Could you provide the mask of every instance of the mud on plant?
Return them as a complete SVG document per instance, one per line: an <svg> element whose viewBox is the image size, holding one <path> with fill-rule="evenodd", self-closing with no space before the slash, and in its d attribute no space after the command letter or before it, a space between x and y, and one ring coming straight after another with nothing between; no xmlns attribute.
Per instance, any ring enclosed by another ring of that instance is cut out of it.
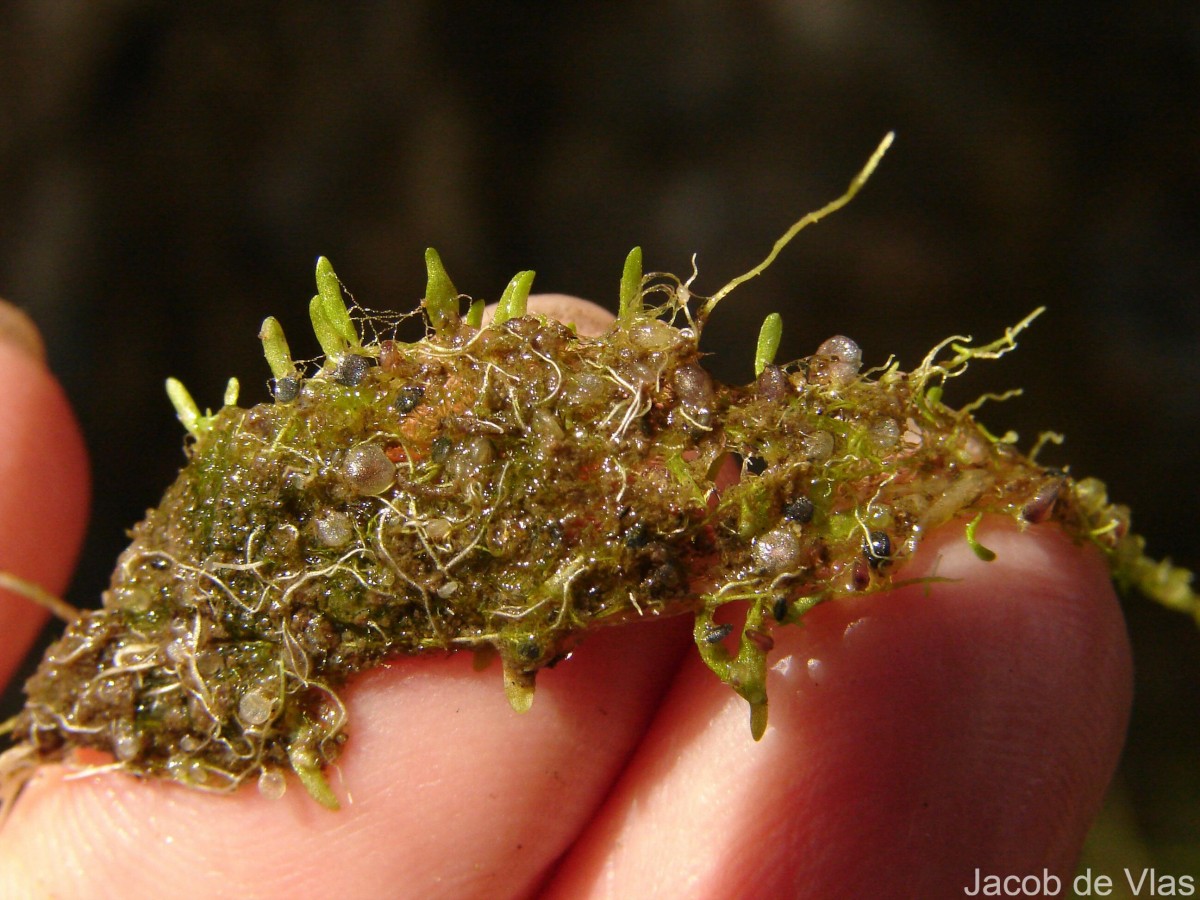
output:
<svg viewBox="0 0 1200 900"><path fill-rule="evenodd" d="M771 314L759 334L753 383L738 387L716 383L702 366L698 339L720 300L760 272L798 231L851 200L886 149L887 140L841 198L796 223L758 266L707 298L692 297L688 283L670 275L644 274L638 248L625 261L616 323L601 337L581 337L570 325L525 313L533 272L515 275L486 326L481 301L464 302L434 251L428 250L423 339L408 344L395 338L395 319L347 307L331 265L320 259L310 318L325 358L307 366L294 361L279 322L267 318L260 335L273 378L273 403L237 407L237 381L231 380L222 409L202 414L182 384L170 380L167 390L189 435L187 465L122 553L100 609L75 614L28 684L25 710L3 726L15 744L0 757L0 781L10 800L36 766L87 746L111 755L113 768L222 792L254 778L265 793L278 796L293 771L316 801L337 806L324 774L347 738L346 714L337 692L348 677L396 655L467 650L499 656L507 698L518 711L531 706L537 670L561 660L590 628L649 617L691 613L697 649L710 668L748 702L754 737L767 726L765 671L774 628L796 622L817 603L893 587L924 532L960 516L970 520L966 538L983 559L992 553L973 536L983 514L1005 515L1025 523L1051 522L1106 552L1116 581L1200 618L1189 572L1147 559L1125 508L1108 503L1102 483L1044 467L974 421L973 408L953 409L942 402L942 385L974 361L1004 355L1037 311L990 344L950 337L907 373L894 361L865 372L854 341L835 335L804 360L775 363L782 321ZM746 605L741 625L718 624L717 610L736 600ZM718 491L717 473L732 462L741 470L738 482Z"/></svg>

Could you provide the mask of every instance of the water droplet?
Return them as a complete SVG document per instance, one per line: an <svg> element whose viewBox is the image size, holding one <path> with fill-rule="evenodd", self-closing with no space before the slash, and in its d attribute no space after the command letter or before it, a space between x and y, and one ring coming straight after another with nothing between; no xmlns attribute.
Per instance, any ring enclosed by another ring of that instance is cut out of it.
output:
<svg viewBox="0 0 1200 900"><path fill-rule="evenodd" d="M900 429L898 423L892 418L886 417L875 421L868 430L868 441L875 452L885 453L895 448L900 438Z"/></svg>
<svg viewBox="0 0 1200 900"><path fill-rule="evenodd" d="M438 517L430 520L425 523L425 532L427 537L432 541L439 542L443 540L450 534L452 527L451 523L445 518Z"/></svg>
<svg viewBox="0 0 1200 900"><path fill-rule="evenodd" d="M278 770L264 768L257 782L259 792L264 797L270 800L278 800L285 794L287 785L285 776Z"/></svg>
<svg viewBox="0 0 1200 900"><path fill-rule="evenodd" d="M238 711L239 718L247 725L254 726L262 725L270 719L273 706L272 699L259 690L252 690L244 693L239 702Z"/></svg>
<svg viewBox="0 0 1200 900"><path fill-rule="evenodd" d="M319 543L327 547L334 548L341 547L349 543L353 536L353 527L349 516L339 510L327 510L312 521L312 529Z"/></svg>
<svg viewBox="0 0 1200 900"><path fill-rule="evenodd" d="M801 543L790 527L785 525L764 533L753 540L751 548L751 555L755 564L760 570L771 573L778 573L794 570L800 563Z"/></svg>
<svg viewBox="0 0 1200 900"><path fill-rule="evenodd" d="M802 446L804 454L808 459L819 462L826 460L833 454L835 447L835 438L830 432L818 431L803 437Z"/></svg>
<svg viewBox="0 0 1200 900"><path fill-rule="evenodd" d="M863 617L850 622L846 627L843 633L843 643L861 638L870 619Z"/></svg>
<svg viewBox="0 0 1200 900"><path fill-rule="evenodd" d="M824 341L818 348L815 355L827 358L835 362L842 364L856 374L861 366L862 358L861 350L855 341L843 335L836 335Z"/></svg>
<svg viewBox="0 0 1200 900"><path fill-rule="evenodd" d="M135 732L133 726L130 722L123 720L114 724L113 731L112 750L115 758L120 762L127 762L136 758L142 748L142 740L140 735Z"/></svg>
<svg viewBox="0 0 1200 900"><path fill-rule="evenodd" d="M382 447L374 443L365 443L352 448L346 452L342 467L345 478L356 492L363 495L378 495L387 490L392 484L395 477L395 465L387 456Z"/></svg>
<svg viewBox="0 0 1200 900"><path fill-rule="evenodd" d="M698 413L707 413L712 409L714 402L714 394L711 376L698 364L691 363L678 368L672 377L672 381L679 399L686 407Z"/></svg>
<svg viewBox="0 0 1200 900"><path fill-rule="evenodd" d="M792 673L794 658L791 654L787 654L776 661L771 667L771 671L776 673L785 678L789 677Z"/></svg>

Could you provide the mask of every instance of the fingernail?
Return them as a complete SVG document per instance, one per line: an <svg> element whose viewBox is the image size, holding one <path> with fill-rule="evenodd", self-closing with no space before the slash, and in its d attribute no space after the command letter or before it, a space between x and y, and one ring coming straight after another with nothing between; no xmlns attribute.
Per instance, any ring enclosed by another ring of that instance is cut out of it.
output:
<svg viewBox="0 0 1200 900"><path fill-rule="evenodd" d="M18 349L33 359L44 362L46 357L44 342L36 326L26 313L4 300L0 298L0 341Z"/></svg>

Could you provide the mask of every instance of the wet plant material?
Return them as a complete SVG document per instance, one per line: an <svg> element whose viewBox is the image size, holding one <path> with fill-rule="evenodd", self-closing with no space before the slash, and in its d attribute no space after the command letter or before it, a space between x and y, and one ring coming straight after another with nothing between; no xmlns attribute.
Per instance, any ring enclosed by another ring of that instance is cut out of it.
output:
<svg viewBox="0 0 1200 900"><path fill-rule="evenodd" d="M761 327L753 383L738 387L717 384L703 367L699 336L719 303L736 286L760 273L797 232L848 202L874 169L886 141L843 197L796 223L761 264L705 299L672 275L643 274L640 249L625 261L616 323L601 337L581 337L570 325L525 313L533 273L520 272L503 292L494 320L484 325L482 302L464 302L433 251L427 252L426 337L410 344L395 338L395 319L348 308L328 260L319 261L311 321L325 355L320 363L296 364L278 322L268 318L260 335L273 376L273 402L239 408L235 380L216 413L202 413L178 381L167 387L188 435L186 468L132 535L99 609L76 613L28 683L26 708L4 726L15 744L0 759L0 779L10 799L39 763L70 759L77 747L103 751L113 768L220 792L254 779L266 795L281 794L292 771L319 803L337 806L325 774L351 730L338 692L349 677L398 655L466 650L499 658L507 698L518 712L531 706L537 671L563 660L594 627L678 614L692 614L696 647L711 670L749 703L751 734L760 738L767 724L766 666L776 628L797 623L815 604L894 587L924 533L960 516L970 521L965 538L984 560L995 556L974 537L981 516L997 513L1024 523L1052 522L1106 553L1117 581L1194 615L1199 608L1185 571L1147 559L1125 508L1108 503L1102 483L1043 467L973 420L974 404L955 410L942 402L943 384L972 362L1004 355L1037 312L988 344L950 337L907 373L894 362L863 372L859 348L845 336L830 337L805 360L775 363L782 323L773 313ZM716 621L718 610L736 600L746 612L737 624ZM733 461L741 478L718 490L717 475Z"/></svg>

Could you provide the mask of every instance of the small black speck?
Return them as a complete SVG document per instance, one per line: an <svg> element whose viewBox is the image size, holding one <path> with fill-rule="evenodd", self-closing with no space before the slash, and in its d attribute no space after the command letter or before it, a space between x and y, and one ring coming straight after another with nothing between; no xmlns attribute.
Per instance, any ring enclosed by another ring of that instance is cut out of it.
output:
<svg viewBox="0 0 1200 900"><path fill-rule="evenodd" d="M704 636L705 643L714 644L721 642L732 632L733 628L732 624L726 623L727 624L709 626Z"/></svg>
<svg viewBox="0 0 1200 900"><path fill-rule="evenodd" d="M644 546L649 542L649 533L644 523L637 523L630 528L626 533L625 538L625 545L633 550Z"/></svg>
<svg viewBox="0 0 1200 900"><path fill-rule="evenodd" d="M394 402L394 406L400 414L407 414L417 407L422 402L424 395L424 387L419 385L409 385L400 390Z"/></svg>
<svg viewBox="0 0 1200 900"><path fill-rule="evenodd" d="M890 539L886 532L874 530L869 533L869 538L863 542L863 553L868 562L873 568L890 561L892 549Z"/></svg>
<svg viewBox="0 0 1200 900"><path fill-rule="evenodd" d="M784 622L790 609L790 605L786 597L780 597L773 603L772 613L775 620L780 623Z"/></svg>
<svg viewBox="0 0 1200 900"><path fill-rule="evenodd" d="M333 377L336 382L345 386L356 386L362 381L371 365L371 361L368 357L354 354L345 357L337 369Z"/></svg>
<svg viewBox="0 0 1200 900"><path fill-rule="evenodd" d="M440 436L431 441L431 457L434 463L443 463L449 455L452 446L452 442L450 438L445 436Z"/></svg>
<svg viewBox="0 0 1200 900"><path fill-rule="evenodd" d="M785 506L783 514L786 519L803 524L811 521L813 517L815 509L814 504L806 497L799 497L789 503Z"/></svg>
<svg viewBox="0 0 1200 900"><path fill-rule="evenodd" d="M301 385L299 379L291 376L286 376L274 381L273 392L274 399L279 403L288 403L294 401L299 394Z"/></svg>

